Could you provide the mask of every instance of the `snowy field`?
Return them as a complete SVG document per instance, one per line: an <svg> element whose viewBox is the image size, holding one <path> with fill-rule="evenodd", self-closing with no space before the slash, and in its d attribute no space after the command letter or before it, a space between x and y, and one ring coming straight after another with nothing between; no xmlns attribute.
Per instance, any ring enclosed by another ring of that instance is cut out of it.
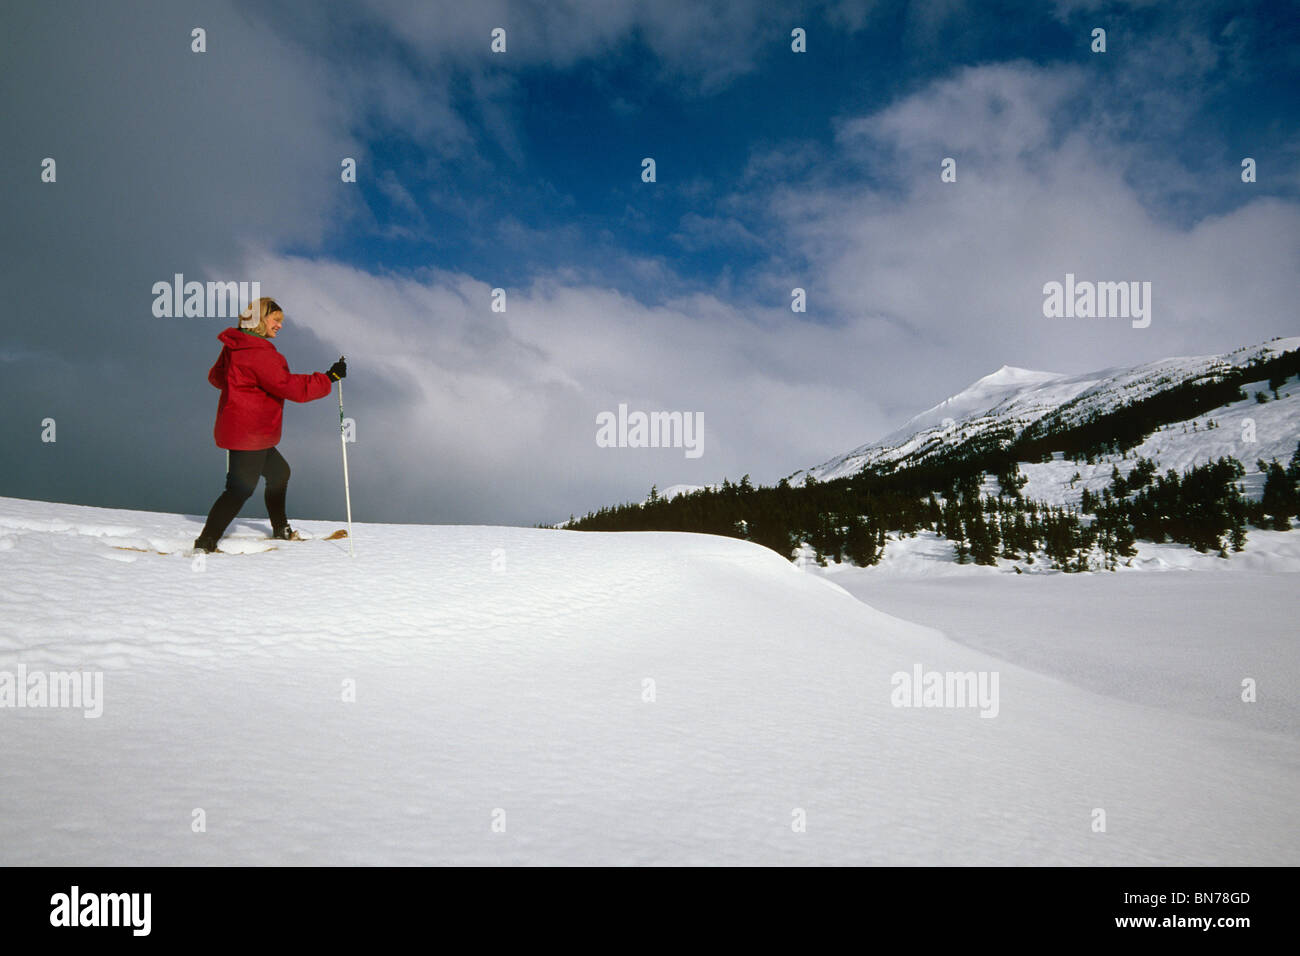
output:
<svg viewBox="0 0 1300 956"><path fill-rule="evenodd" d="M191 544L202 519L0 498L0 675L102 672L101 716L73 707L0 707L0 864L725 864L1300 864L1300 732L1297 728L1293 574L1254 569L1071 576L957 568L900 548L882 569L805 571L748 542L682 533L606 534L501 527L357 525L353 560L344 540L323 540L339 524L294 520L313 541L269 542L265 522L237 520L222 553L197 563L176 552ZM927 671L997 674L996 708L895 706L894 674ZM1243 676L1259 680L1257 703L1238 701ZM884 611L948 628L955 639Z"/></svg>
<svg viewBox="0 0 1300 956"><path fill-rule="evenodd" d="M1130 568L1122 565L1114 572L1067 574L1003 559L997 569L954 563L952 543L931 533L888 542L884 562L874 569L832 565L818 571L878 610L939 629L952 640L1098 693L1191 716L1214 718L1271 733L1300 739L1300 645L1297 641L1296 615L1300 565L1300 533L1250 529L1246 551L1227 560L1180 545L1139 542ZM1259 692L1255 703L1242 703L1241 680L1253 676Z"/></svg>

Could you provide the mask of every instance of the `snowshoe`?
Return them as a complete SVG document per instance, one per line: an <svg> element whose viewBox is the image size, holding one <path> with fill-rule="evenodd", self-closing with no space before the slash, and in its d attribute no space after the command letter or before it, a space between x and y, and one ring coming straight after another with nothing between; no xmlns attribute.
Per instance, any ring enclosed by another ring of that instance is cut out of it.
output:
<svg viewBox="0 0 1300 956"><path fill-rule="evenodd" d="M193 547L189 553L190 556L205 553L218 553L218 543L216 540L206 539L201 536L195 540Z"/></svg>

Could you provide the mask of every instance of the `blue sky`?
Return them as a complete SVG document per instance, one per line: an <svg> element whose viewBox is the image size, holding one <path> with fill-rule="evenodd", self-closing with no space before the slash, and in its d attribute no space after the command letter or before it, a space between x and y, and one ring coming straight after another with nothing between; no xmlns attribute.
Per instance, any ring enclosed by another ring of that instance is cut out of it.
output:
<svg viewBox="0 0 1300 956"><path fill-rule="evenodd" d="M1300 45L1294 7L1265 3L901 3L840 0L802 4L653 2L258 3L227 0L176 4L54 2L7 15L2 64L5 245L5 441L27 449L46 415L60 420L60 443L5 458L0 494L200 513L220 489L222 457L210 439L216 394L204 382L222 320L151 320L149 286L179 271L198 279L256 279L287 308L286 331L276 343L297 372L349 355L347 397L359 425L353 476L363 520L536 523L642 495L649 487L751 476L767 483L875 438L1003 364L1075 373L1178 354L1208 354L1294 332L1300 281ZM282 450L295 466L290 512L323 517L337 512L337 441L325 403L288 409ZM1153 282L1153 324L1045 321L1041 287L1069 272L1093 279ZM687 460L678 449L598 449L594 417L618 406L703 412L706 454ZM44 156L59 158L57 186L35 175ZM358 159L358 183L339 182L342 157ZM957 183L940 183L939 161L957 159ZM808 53L790 52L792 27L806 29ZM1243 156L1258 161L1258 182L1240 182ZM507 29L507 53L490 53L490 31ZM1107 29L1107 53L1089 51L1093 27ZM807 290L808 313L790 312L793 287ZM193 27L207 29L207 53L189 50ZM488 308L494 287L508 290L506 314ZM657 183L640 182L644 156L657 160Z"/></svg>
<svg viewBox="0 0 1300 956"><path fill-rule="evenodd" d="M898 183L887 157L831 157L839 121L878 110L963 66L1019 61L1042 67L1080 65L1097 76L1094 108L1113 110L1128 126L1132 179L1153 213L1188 225L1269 193L1295 199L1295 178L1270 177L1246 194L1227 176L1219 188L1182 190L1150 182L1169 161L1209 179L1213 168L1236 165L1233 140L1247 140L1253 153L1288 159L1300 121L1297 98L1282 77L1295 74L1295 52L1279 40L1295 27L1279 5L1252 21L1248 5L1212 6L1171 18L1168 11L1115 4L1066 14L1047 4L954 5L929 24L914 5L890 3L872 7L869 26L852 29L822 8L794 6L788 15L767 23L740 74L702 86L699 76L665 76L663 58L635 31L599 52L559 67L535 59L517 67L514 53L468 52L444 80L472 145L472 162L451 161L400 128L366 141L368 165L386 178L362 177L358 191L378 222L411 230L398 237L335 233L315 252L383 268L414 269L431 263L519 284L521 276L572 265L590 245L613 245L630 255L670 260L675 279L704 286L762 267L780 236L760 213L740 216L706 242L690 228L696 216L712 221L727 198L747 188L745 173L753 157L784 146L815 147L808 163L785 173L826 178L850 188L861 183L888 191ZM1160 63L1135 62L1124 44L1168 30L1197 28L1202 42L1226 49L1225 28L1242 34L1243 49L1234 54L1257 68L1217 71L1187 86L1178 116L1128 98L1124 91L1160 72ZM469 75L479 70L504 84L491 105L509 118L505 131L487 121ZM659 285L626 273L620 283L644 299L659 295ZM812 49L803 56L790 51L789 25L807 29ZM1099 56L1088 50L1093 24L1105 24L1111 49ZM659 181L651 187L639 182L640 158L649 155L659 164ZM1055 121L1070 126L1069 99ZM780 250L797 263L798 249ZM529 40L514 33L515 48Z"/></svg>

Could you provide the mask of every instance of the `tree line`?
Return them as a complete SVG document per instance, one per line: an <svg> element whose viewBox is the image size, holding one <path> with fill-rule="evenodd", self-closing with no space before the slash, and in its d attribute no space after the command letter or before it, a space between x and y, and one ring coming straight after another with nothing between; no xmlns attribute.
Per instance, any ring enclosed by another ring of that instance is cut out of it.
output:
<svg viewBox="0 0 1300 956"><path fill-rule="evenodd" d="M958 444L937 447L921 460L868 467L851 476L821 482L809 474L797 485L784 478L775 486L754 485L749 477L666 499L653 487L646 502L605 507L569 521L567 528L598 531L666 530L727 535L765 545L790 560L805 546L821 564L832 560L868 566L880 561L889 537L931 531L950 539L957 561L994 565L999 558L1047 565L1065 571L1112 569L1135 554L1135 541L1176 542L1225 556L1244 547L1248 525L1285 531L1300 513L1300 444L1287 464L1257 461L1266 481L1260 501L1249 501L1237 482L1245 473L1240 461L1225 457L1184 471L1159 474L1155 461L1140 457L1126 476L1113 466L1110 482L1099 494L1085 488L1079 509L1025 499L1018 462L1051 460L1053 451L1091 461L1104 454L1124 454L1158 428L1245 397L1240 385L1268 377L1273 387L1300 371L1300 351L1292 351L1206 381L1186 383L1068 426L1058 414L1055 435L1035 425L1017 438L1006 428L990 429ZM985 473L996 478L997 493L981 493Z"/></svg>

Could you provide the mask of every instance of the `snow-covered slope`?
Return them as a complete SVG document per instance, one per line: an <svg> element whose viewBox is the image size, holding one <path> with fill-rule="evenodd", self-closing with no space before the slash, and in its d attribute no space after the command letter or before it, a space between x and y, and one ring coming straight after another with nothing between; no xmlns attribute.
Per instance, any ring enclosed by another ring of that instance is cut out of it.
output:
<svg viewBox="0 0 1300 956"><path fill-rule="evenodd" d="M1300 737L1300 658L1292 625L1300 566L1300 534L1261 531L1252 533L1246 552L1227 561L1177 545L1140 543L1133 570L1122 566L1119 573L1066 574L1058 572L1019 575L992 568L952 563L952 544L927 532L890 544L880 567L863 568L834 564L818 571L876 608L941 629L949 638L1105 695L1194 716L1211 717L1274 733ZM1273 695L1266 709L1242 700L1242 680L1252 678ZM1165 573L1131 573L1140 567Z"/></svg>
<svg viewBox="0 0 1300 956"><path fill-rule="evenodd" d="M1057 373L1032 371L1003 365L998 371L978 380L966 389L908 421L904 426L880 440L879 445L893 447L904 444L918 432L981 417L996 409L1010 405L1026 405L1024 397L1032 392L1035 405L1040 408L1054 407L1096 383L1096 375L1072 379Z"/></svg>
<svg viewBox="0 0 1300 956"><path fill-rule="evenodd" d="M665 500L669 500L683 494L689 494L709 488L717 488L717 485L674 484L658 492L659 497Z"/></svg>
<svg viewBox="0 0 1300 956"><path fill-rule="evenodd" d="M1257 460L1288 462L1300 442L1300 382L1292 377L1279 392L1279 400L1259 404L1252 398L1227 404L1211 412L1157 430L1124 456L1115 455L1099 458L1093 464L1071 461L1058 455L1050 462L1021 462L1018 467L1028 480L1021 492L1028 498L1078 508L1085 487L1097 495L1111 483L1113 467L1127 477L1140 457L1154 460L1161 474L1171 469L1178 473L1224 456L1240 460L1246 472L1239 483L1247 497L1258 500L1263 494L1264 476L1256 467ZM994 475L985 475L984 492L997 495L998 488ZM1247 396L1267 390L1265 381L1244 385Z"/></svg>
<svg viewBox="0 0 1300 956"><path fill-rule="evenodd" d="M1256 706L1287 733L1125 697L1141 668L1089 672L1087 686L1032 671L880 612L763 548L735 539L667 533L597 534L523 528L356 525L356 559L343 542L322 539L337 523L294 520L314 541L265 542L265 523L239 520L223 553L196 562L168 551L190 543L201 519L0 498L0 677L71 670L102 673L102 715L87 719L78 708L0 706L0 864L857 863L1300 864L1300 739L1275 701L1294 698L1294 662L1242 656L1242 676L1268 676ZM917 669L999 676L995 718L969 707L894 707L895 675ZM1027 621L1023 636L1051 640L1050 622ZM1215 657L1223 645L1200 641L1179 653ZM1178 629L1179 601L1169 600L1161 624ZM1106 813L1106 832L1093 832L1098 809ZM1133 620L1134 641L1154 625ZM1165 682L1197 670L1193 659ZM1126 687L1108 694L1104 675Z"/></svg>
<svg viewBox="0 0 1300 956"><path fill-rule="evenodd" d="M795 484L807 473L822 481L852 475L869 465L915 463L942 449L992 431L1013 437L1034 423L1057 411L1062 425L1071 425L1185 382L1209 379L1228 368L1245 366L1252 361L1300 348L1300 337L1290 337L1218 355L1164 359L1130 368L1113 368L1074 376L1004 367L917 416L887 436L790 477Z"/></svg>

